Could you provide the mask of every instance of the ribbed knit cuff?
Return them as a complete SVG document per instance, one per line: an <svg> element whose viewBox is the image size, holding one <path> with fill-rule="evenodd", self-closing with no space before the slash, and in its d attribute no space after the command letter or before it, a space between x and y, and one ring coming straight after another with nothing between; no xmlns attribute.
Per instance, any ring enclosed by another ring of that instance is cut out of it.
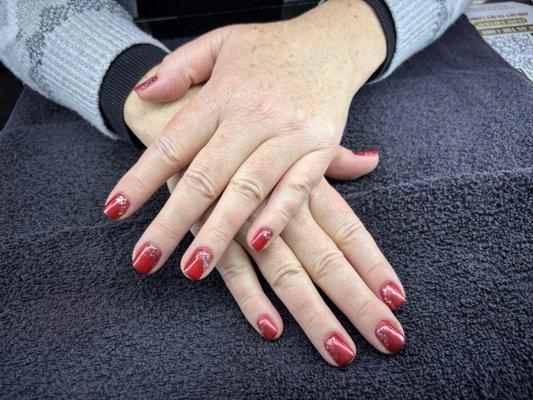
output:
<svg viewBox="0 0 533 400"><path fill-rule="evenodd" d="M108 126L118 137L131 143L140 148L144 148L141 142L131 131L127 126L124 120L124 106L127 98L132 89L142 76L162 60L167 53L159 47L149 44L139 44L131 47L122 52L112 63L107 72L104 78L100 89L99 98L100 108L105 121Z"/></svg>
<svg viewBox="0 0 533 400"><path fill-rule="evenodd" d="M72 109L106 135L113 138L118 138L105 124L100 110L99 95L101 84L112 62L125 50L139 44L148 44L167 50L162 44L135 26L130 16L117 5L112 9L105 8L84 10L72 14L58 24L55 29L46 35L46 50L42 56L38 71L40 80L38 84L43 93L55 101Z"/></svg>
<svg viewBox="0 0 533 400"><path fill-rule="evenodd" d="M371 78L371 80L378 79L388 68L393 58L396 48L396 32L392 15L388 7L383 0L365 0L374 10L382 26L385 35L387 52L385 60Z"/></svg>
<svg viewBox="0 0 533 400"><path fill-rule="evenodd" d="M393 56L387 69L382 72L378 79L382 79L389 75L404 61L415 53L421 50L435 40L453 23L469 4L469 0L382 0L384 4L388 7L392 16L396 33L396 44Z"/></svg>

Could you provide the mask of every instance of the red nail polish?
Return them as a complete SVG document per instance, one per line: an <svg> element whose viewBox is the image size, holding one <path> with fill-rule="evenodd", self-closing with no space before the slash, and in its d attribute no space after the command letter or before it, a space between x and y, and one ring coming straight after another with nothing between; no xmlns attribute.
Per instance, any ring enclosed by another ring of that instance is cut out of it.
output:
<svg viewBox="0 0 533 400"><path fill-rule="evenodd" d="M337 333L332 333L326 340L324 344L326 349L336 362L340 366L345 366L351 363L355 357L355 352L351 348Z"/></svg>
<svg viewBox="0 0 533 400"><path fill-rule="evenodd" d="M136 86L134 88L135 91L141 91L147 88L157 81L158 77L157 76L153 76L142 82Z"/></svg>
<svg viewBox="0 0 533 400"><path fill-rule="evenodd" d="M392 282L385 282L381 288L381 294L384 301L389 307L393 311L397 310L403 306L406 302L405 298L402 294L398 287Z"/></svg>
<svg viewBox="0 0 533 400"><path fill-rule="evenodd" d="M377 339L383 344L386 349L392 353L397 352L405 343L405 339L401 332L397 329L391 324L387 321L381 321L378 325L375 332Z"/></svg>
<svg viewBox="0 0 533 400"><path fill-rule="evenodd" d="M369 149L367 150L357 150L352 151L355 155L362 156L375 156L379 154L377 149Z"/></svg>
<svg viewBox="0 0 533 400"><path fill-rule="evenodd" d="M156 246L151 243L145 243L139 251L134 259L133 264L134 268L139 272L143 274L148 274L158 262L161 256L161 251Z"/></svg>
<svg viewBox="0 0 533 400"><path fill-rule="evenodd" d="M266 228L261 228L256 235L252 242L252 247L258 252L262 251L265 247L268 242L272 237L272 232L270 229Z"/></svg>
<svg viewBox="0 0 533 400"><path fill-rule="evenodd" d="M212 258L212 254L208 249L204 248L197 248L188 261L186 265L183 270L184 274L188 277L193 280L199 280L207 269Z"/></svg>
<svg viewBox="0 0 533 400"><path fill-rule="evenodd" d="M115 220L121 217L127 210L129 206L129 201L126 195L120 192L112 198L107 202L105 206L103 211L106 216L111 219Z"/></svg>
<svg viewBox="0 0 533 400"><path fill-rule="evenodd" d="M276 339L278 332L278 330L271 320L266 316L261 316L258 320L257 324L261 334L266 340L271 341Z"/></svg>

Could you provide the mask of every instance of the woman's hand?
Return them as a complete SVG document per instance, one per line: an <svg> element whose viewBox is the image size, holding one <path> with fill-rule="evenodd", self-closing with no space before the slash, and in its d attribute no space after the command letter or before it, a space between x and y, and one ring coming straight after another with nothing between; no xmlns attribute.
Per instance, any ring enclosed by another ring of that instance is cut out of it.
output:
<svg viewBox="0 0 533 400"><path fill-rule="evenodd" d="M182 259L181 266L186 275L194 280L204 278L218 261L233 238L255 209L271 194L265 206L249 228L245 242L256 251L261 251L279 234L315 188L337 152L352 97L385 58L385 41L379 21L370 6L360 0L331 0L294 20L274 23L231 26L213 31L180 48L166 58L155 76L138 86L137 93L141 98L151 101L165 101L178 98L192 85L209 80L193 99L175 115L163 132L116 186L108 198L106 213L113 218L126 218L142 205L165 181L183 169L187 168L168 201L140 239L137 248L148 241L161 249L161 262L165 260L193 224L217 201L210 215ZM307 241L304 234L299 240Z"/></svg>
<svg viewBox="0 0 533 400"><path fill-rule="evenodd" d="M268 249L260 253L252 252L246 240L246 230L250 224L246 224L237 235L238 242L232 241L217 264L217 268L250 324L267 340L277 339L283 331L283 323L279 314L263 291L245 248L252 255L261 272L324 358L333 365L347 365L355 357L355 346L348 334L324 302L314 285L318 285L324 292L354 324L369 342L384 353L397 351L405 341L402 327L391 311L405 304L405 293L395 273L361 223L338 193L323 179L312 192L310 198L291 221L280 237L273 239ZM152 142L166 122L188 101L198 92L199 88L193 88L177 102L162 104L150 104L139 100L137 96L131 94L126 104L125 115L127 124L146 145ZM328 171L332 177L354 178L369 172L378 164L377 152L355 153L341 147ZM143 273L153 272L162 266L157 257L160 252L152 243L141 247L137 246L133 260L136 268ZM194 225L192 230L196 235L208 215L201 222ZM176 185L178 178L174 176L168 184L171 191ZM298 240L303 236L307 237L305 241Z"/></svg>

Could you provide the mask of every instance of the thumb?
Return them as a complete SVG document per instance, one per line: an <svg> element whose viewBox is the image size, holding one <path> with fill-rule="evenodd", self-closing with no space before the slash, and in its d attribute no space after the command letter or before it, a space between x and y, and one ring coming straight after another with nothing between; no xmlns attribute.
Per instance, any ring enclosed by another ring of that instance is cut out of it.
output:
<svg viewBox="0 0 533 400"><path fill-rule="evenodd" d="M325 173L327 177L340 180L353 180L369 173L379 164L379 155L377 150L372 149L361 151L352 151L340 145L336 154Z"/></svg>
<svg viewBox="0 0 533 400"><path fill-rule="evenodd" d="M140 98L145 101L152 102L166 102L176 100L183 96L191 86L208 80L214 67L218 53L227 34L228 28L220 28L205 34L190 42L183 45L165 57L157 70L156 75L150 77L136 86L134 89Z"/></svg>

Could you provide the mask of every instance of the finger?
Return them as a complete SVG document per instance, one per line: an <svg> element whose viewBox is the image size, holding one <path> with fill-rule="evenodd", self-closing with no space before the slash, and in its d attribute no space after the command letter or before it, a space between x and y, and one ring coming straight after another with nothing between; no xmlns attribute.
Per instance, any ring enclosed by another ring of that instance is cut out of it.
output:
<svg viewBox="0 0 533 400"><path fill-rule="evenodd" d="M346 180L353 180L369 173L375 169L379 162L379 155L377 150L353 151L341 146L339 146L337 153L324 174L331 179Z"/></svg>
<svg viewBox="0 0 533 400"><path fill-rule="evenodd" d="M265 249L273 238L279 235L294 214L300 209L302 205L308 198L311 191L320 180L329 161L325 155L320 152L314 152L306 155L296 162L285 174L272 193L265 207L254 221L248 234L248 242L250 247L256 251L259 252Z"/></svg>
<svg viewBox="0 0 533 400"><path fill-rule="evenodd" d="M221 275L231 293L235 299L248 322L267 340L275 340L281 335L283 328L283 323L279 314L263 291L253 267L248 256L242 247L237 242L232 241L223 255L220 261L217 265L217 269ZM180 173L168 180L167 184L170 192L174 190L180 178ZM191 228L191 232L196 235L205 221L206 217L209 213L209 209L205 216ZM140 272L144 272L142 260L140 262L134 262L134 267ZM145 259L145 263L150 267L150 263ZM150 272L151 268L145 272Z"/></svg>
<svg viewBox="0 0 533 400"><path fill-rule="evenodd" d="M158 214L142 235L134 249L134 253L146 243L151 243L157 246L161 252L161 257L154 269L158 268L168 257L191 227L199 220L206 211L218 198L236 171L254 149L256 144L244 133L235 132L234 128L227 123L222 123L211 139L197 155L184 173L170 197ZM193 255L186 253L190 258L193 272L186 274L189 278L196 280L202 276L204 271L211 271L215 264L214 255L217 261L224 252L225 248L215 254L208 243L203 247L197 248ZM228 134L232 134L232 140L227 140ZM231 236L226 244L230 242Z"/></svg>
<svg viewBox="0 0 533 400"><path fill-rule="evenodd" d="M402 327L390 309L382 302L375 295L357 273L331 239L316 223L308 209L304 207L293 219L283 232L282 237L303 265L310 277L349 319L368 342L381 352L390 353L398 351L405 342L405 337ZM300 239L305 236L305 241Z"/></svg>
<svg viewBox="0 0 533 400"><path fill-rule="evenodd" d="M166 126L163 133L150 145L139 159L119 181L109 195L103 212L111 219L125 219L134 212L160 187L172 176L189 164L201 148L205 146L215 131L218 123L217 118L217 113L208 102L202 89L196 97L186 104Z"/></svg>
<svg viewBox="0 0 533 400"><path fill-rule="evenodd" d="M355 357L356 350L355 345L348 334L323 300L298 260L290 249L281 238L276 238L265 252L259 253L254 252L252 256L261 272L278 297L284 304L321 355L329 364L336 366L345 366L351 363ZM246 245L246 237L245 233L250 226L247 222L236 237L242 246Z"/></svg>
<svg viewBox="0 0 533 400"><path fill-rule="evenodd" d="M243 224L277 183L279 179L296 160L299 156L298 149L278 153L273 163L272 156L280 147L279 140L270 140L260 146L238 169L231 179L211 214L195 239L184 254L181 263L183 272L190 278L195 280L200 279L208 275L229 243ZM204 263L198 259L197 252L204 253L208 248L210 253L210 267L204 270ZM216 173L221 173L215 168Z"/></svg>
<svg viewBox="0 0 533 400"><path fill-rule="evenodd" d="M214 30L203 35L194 40L183 45L173 52L165 57L158 70L156 75L148 78L135 87L135 91L141 99L151 102L165 102L175 100L184 95L191 86L206 81L210 76L216 61L217 54L228 32L228 27Z"/></svg>
<svg viewBox="0 0 533 400"><path fill-rule="evenodd" d="M393 268L382 253L372 237L352 210L339 193L328 184L324 179L310 196L310 211L319 226L332 238L336 245L342 252L376 296L383 300L392 310L396 310L405 304L405 291Z"/></svg>
<svg viewBox="0 0 533 400"><path fill-rule="evenodd" d="M244 249L237 242L232 241L218 263L216 267L229 290L239 306L243 314L253 328L265 339L271 341L277 339L281 334L283 330L283 323L281 317L264 292L262 288L248 256ZM191 231L196 235L200 228L200 224L196 224Z"/></svg>

